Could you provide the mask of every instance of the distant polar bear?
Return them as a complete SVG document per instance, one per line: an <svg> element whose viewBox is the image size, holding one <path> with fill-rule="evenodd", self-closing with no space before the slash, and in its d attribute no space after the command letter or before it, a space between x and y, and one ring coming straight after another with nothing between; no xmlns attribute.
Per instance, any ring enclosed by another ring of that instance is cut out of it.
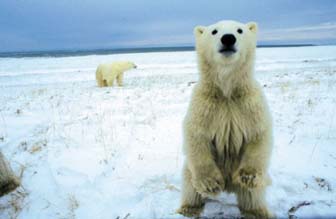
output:
<svg viewBox="0 0 336 219"><path fill-rule="evenodd" d="M123 73L126 71L137 67L133 62L125 61L120 61L118 62L108 63L104 64L100 64L97 68L96 73L96 77L97 83L99 87L112 86L113 86L114 81L116 78L118 86L122 86L123 84Z"/></svg>
<svg viewBox="0 0 336 219"><path fill-rule="evenodd" d="M266 100L261 88L253 77L256 45L257 24L253 22L244 24L233 21L222 21L207 27L199 26L194 29L200 78L193 91L191 102L184 123L184 147L186 155L186 161L183 174L182 202L178 212L186 216L198 216L202 211L206 198L216 195L222 191L233 192L237 195L238 206L245 218L254 218L259 219L272 217L265 200L265 191L270 182L268 170L273 141L271 120Z"/></svg>

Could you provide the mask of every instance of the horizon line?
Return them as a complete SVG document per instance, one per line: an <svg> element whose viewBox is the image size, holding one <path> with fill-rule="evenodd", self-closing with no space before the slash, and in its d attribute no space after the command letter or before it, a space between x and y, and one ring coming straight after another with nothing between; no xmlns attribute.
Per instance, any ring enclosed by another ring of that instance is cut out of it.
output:
<svg viewBox="0 0 336 219"><path fill-rule="evenodd" d="M13 57L11 58L30 57L62 57L73 56L98 55L118 54L133 53L137 53L160 52L166 52L191 51L195 50L195 46L187 45L183 46L165 46L147 47L111 48L84 49L64 49L44 50L22 51L16 51L0 52L0 58L6 58ZM334 45L336 44L319 44L305 43L299 44L258 44L256 48L263 48L286 47L298 47L315 46L319 46Z"/></svg>

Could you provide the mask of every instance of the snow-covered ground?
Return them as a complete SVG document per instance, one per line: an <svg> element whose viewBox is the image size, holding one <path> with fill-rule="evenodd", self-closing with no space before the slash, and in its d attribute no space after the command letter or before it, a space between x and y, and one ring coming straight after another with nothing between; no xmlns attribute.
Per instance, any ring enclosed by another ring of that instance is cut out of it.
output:
<svg viewBox="0 0 336 219"><path fill-rule="evenodd" d="M164 53L152 53L50 58L0 58L0 147L17 174L22 173L22 187L15 192L0 199L0 218L41 219L118 219L182 218L174 212L179 204L181 181L181 169L183 162L181 124L186 111L194 83L198 78L194 52L168 52ZM290 213L297 216L336 216L336 50L335 46L316 47L286 48L265 48L257 50L256 77L263 86L273 115L275 142L270 172L274 183L268 190L267 198L273 211L280 217L288 217L291 207L302 206ZM124 87L98 88L95 83L95 68L99 63L114 60L133 60L140 68L126 73ZM207 204L203 215L210 217L222 213L226 216L239 216L234 195L223 194L218 199Z"/></svg>

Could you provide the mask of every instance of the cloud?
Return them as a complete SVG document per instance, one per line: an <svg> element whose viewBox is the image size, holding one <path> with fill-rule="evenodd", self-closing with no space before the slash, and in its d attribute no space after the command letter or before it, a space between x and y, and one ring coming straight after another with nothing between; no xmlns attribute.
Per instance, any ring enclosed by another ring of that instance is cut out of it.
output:
<svg viewBox="0 0 336 219"><path fill-rule="evenodd" d="M0 42L5 42L0 45L0 51L80 49L111 48L149 46L168 46L193 45L194 39L192 32L195 25L208 25L222 19L231 19L243 22L253 20L259 23L262 30L260 37L261 41L275 43L306 43L312 40L317 43L336 42L336 22L323 23L329 21L336 21L336 16L334 12L336 8L336 0L324 0L322 5L320 1L306 0L304 4L300 1L287 0L277 1L257 0L247 2L243 0L215 0L210 3L206 1L182 1L178 0L162 1L153 0L141 1L124 0L120 1L100 0L99 2L92 0L64 0L50 1L40 0L24 1L0 0Z"/></svg>
<svg viewBox="0 0 336 219"><path fill-rule="evenodd" d="M178 46L189 46L193 44L191 42L193 38L191 34L187 34L183 35L178 35L174 36L170 35L171 36L148 37L144 39L140 40L133 40L130 42L121 41L117 43L118 48L119 47L146 47L167 46L173 46L171 45ZM114 44L110 45L113 46L117 46Z"/></svg>
<svg viewBox="0 0 336 219"><path fill-rule="evenodd" d="M317 25L303 26L288 28L272 29L261 31L259 39L262 41L287 41L296 40L294 41L302 40L306 42L308 41L325 40L336 40L336 22L329 22L327 23L322 23Z"/></svg>

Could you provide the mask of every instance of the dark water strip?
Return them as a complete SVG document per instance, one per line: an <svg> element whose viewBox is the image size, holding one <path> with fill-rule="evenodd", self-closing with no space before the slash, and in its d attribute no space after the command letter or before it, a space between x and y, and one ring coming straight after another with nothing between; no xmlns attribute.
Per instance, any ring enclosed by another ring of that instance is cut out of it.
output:
<svg viewBox="0 0 336 219"><path fill-rule="evenodd" d="M159 52L165 52L188 51L192 51L195 49L194 46L186 46L182 47L159 47L137 48L129 48L109 49L105 49L83 50L61 50L39 51L34 51L12 52L0 52L0 58L11 57L15 58L28 57L61 57L74 56L97 55L117 54L132 53L136 53ZM282 44L280 45L257 45L258 48L281 47L295 47L316 46L312 44Z"/></svg>

